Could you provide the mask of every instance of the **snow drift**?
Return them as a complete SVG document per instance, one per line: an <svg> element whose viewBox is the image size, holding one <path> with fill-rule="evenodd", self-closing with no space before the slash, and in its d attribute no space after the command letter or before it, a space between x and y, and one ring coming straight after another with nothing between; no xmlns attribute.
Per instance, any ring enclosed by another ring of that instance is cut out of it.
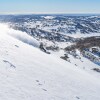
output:
<svg viewBox="0 0 100 100"><path fill-rule="evenodd" d="M26 32L21 32L23 31L16 30L9 28L9 26L5 24L0 24L0 35L4 35L7 34L23 42L36 47L39 47L39 42L35 39L27 34Z"/></svg>

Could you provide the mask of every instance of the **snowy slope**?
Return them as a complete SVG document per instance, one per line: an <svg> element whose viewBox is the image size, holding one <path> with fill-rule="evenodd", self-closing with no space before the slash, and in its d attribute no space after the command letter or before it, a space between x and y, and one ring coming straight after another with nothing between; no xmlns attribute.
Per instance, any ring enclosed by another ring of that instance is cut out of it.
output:
<svg viewBox="0 0 100 100"><path fill-rule="evenodd" d="M100 81L95 75L76 67L72 64L63 60L62 60L56 56L46 54L41 51L33 45L29 45L28 42L24 42L23 40L24 36L19 39L20 38L18 38L20 35L18 30L18 34L14 31L10 31L8 32L13 32L12 33L8 34L5 27L1 27L3 28L0 28L0 100L78 100L76 99L85 100L100 100ZM14 35L10 35L14 32L18 35L15 37L12 36ZM33 38L33 44L37 44L38 46L38 42L36 42ZM28 36L25 37L28 38Z"/></svg>

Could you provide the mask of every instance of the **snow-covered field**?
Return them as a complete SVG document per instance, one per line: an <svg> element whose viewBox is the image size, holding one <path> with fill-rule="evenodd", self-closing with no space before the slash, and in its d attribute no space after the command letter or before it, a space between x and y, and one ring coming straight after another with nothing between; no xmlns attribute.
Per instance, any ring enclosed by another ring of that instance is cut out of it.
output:
<svg viewBox="0 0 100 100"><path fill-rule="evenodd" d="M94 67L98 67L98 66L89 61L84 58L86 62L83 66L88 67L90 68L89 72L79 67L77 67L72 63L67 62L61 59L57 56L54 54L49 55L39 50L37 45L39 45L38 41L37 41L29 36L24 34L23 32L13 30L4 25L0 25L0 100L79 100L100 100L100 82L99 77L100 77L99 73L91 71L91 64ZM31 43L32 41L32 45L28 45ZM75 63L74 59L73 62Z"/></svg>

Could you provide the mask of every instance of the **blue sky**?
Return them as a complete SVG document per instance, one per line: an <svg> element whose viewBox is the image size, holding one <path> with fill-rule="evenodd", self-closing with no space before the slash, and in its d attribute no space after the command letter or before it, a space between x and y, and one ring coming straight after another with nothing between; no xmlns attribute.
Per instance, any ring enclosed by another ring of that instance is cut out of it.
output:
<svg viewBox="0 0 100 100"><path fill-rule="evenodd" d="M0 0L0 11L1 15L3 13L100 13L100 0Z"/></svg>

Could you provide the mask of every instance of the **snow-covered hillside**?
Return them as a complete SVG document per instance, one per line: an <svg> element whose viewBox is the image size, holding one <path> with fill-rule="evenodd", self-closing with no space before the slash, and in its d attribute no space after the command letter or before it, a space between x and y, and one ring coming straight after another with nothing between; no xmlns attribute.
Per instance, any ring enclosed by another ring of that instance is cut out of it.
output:
<svg viewBox="0 0 100 100"><path fill-rule="evenodd" d="M49 55L41 51L38 47L39 43L33 38L29 36L25 33L11 29L4 25L0 25L0 100L79 100L100 100L100 82L99 77L100 77L99 73L95 72L90 68L97 67L99 67L88 60L84 58L82 59L87 63L84 63L85 67L89 68L88 69L88 70L75 66L74 64L63 60L58 57L58 55L54 54ZM72 58L72 60L75 64L74 58ZM77 64L81 65L77 60Z"/></svg>

